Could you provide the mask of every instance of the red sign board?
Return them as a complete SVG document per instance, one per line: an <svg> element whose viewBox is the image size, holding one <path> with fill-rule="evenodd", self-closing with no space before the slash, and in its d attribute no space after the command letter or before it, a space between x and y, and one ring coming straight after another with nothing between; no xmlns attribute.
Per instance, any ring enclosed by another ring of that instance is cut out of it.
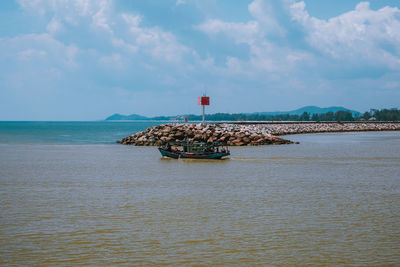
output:
<svg viewBox="0 0 400 267"><path fill-rule="evenodd" d="M198 105L210 105L210 97L206 97L202 96L204 97L198 97Z"/></svg>

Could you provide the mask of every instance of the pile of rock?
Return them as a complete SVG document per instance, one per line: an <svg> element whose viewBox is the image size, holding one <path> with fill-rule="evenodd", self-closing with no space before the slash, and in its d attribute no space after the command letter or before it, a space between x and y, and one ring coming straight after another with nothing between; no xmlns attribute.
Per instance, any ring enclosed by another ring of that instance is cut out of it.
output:
<svg viewBox="0 0 400 267"><path fill-rule="evenodd" d="M186 140L190 142L205 142L209 143L218 142L231 146L261 145L274 144L291 144L292 142L272 135L262 127L254 125L222 124L193 124L188 123L184 124L167 124L151 127L143 131L127 137L118 142L118 143L142 146L149 146L160 145L161 143L166 141L171 142Z"/></svg>
<svg viewBox="0 0 400 267"><path fill-rule="evenodd" d="M400 130L400 122L384 122L348 123L331 122L327 123L280 123L250 124L218 124L213 123L201 124L194 124L190 123L182 124L167 124L151 127L146 130L127 137L118 142L118 143L142 146L160 145L163 141L178 141L187 140L190 142L206 142L210 143L217 142L231 146L260 145L275 144L291 144L291 141L276 137L278 135L296 134L305 133L338 132L359 131L387 131Z"/></svg>
<svg viewBox="0 0 400 267"><path fill-rule="evenodd" d="M261 128L264 127L266 131L273 135L286 135L290 134L313 133L336 132L346 132L369 131L389 131L400 130L400 122L372 122L360 123L348 122L344 123L332 122L327 123L298 123L276 124L262 124Z"/></svg>

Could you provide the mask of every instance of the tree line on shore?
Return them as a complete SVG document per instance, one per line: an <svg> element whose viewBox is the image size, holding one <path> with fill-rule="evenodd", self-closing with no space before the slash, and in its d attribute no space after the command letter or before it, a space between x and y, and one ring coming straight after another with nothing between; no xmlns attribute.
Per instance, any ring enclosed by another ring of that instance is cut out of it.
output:
<svg viewBox="0 0 400 267"><path fill-rule="evenodd" d="M368 112L366 112L360 116L354 115L350 111L340 110L336 112L329 112L321 114L314 113L312 115L306 112L300 115L292 114L267 115L263 114L251 114L239 113L235 114L223 113L210 114L205 116L206 121L359 121L366 120L389 121L400 121L400 109L382 109L380 110L372 109ZM198 115L189 115L185 117L190 121L202 120L202 116ZM160 120L168 118L166 117L156 117L154 119L158 119Z"/></svg>

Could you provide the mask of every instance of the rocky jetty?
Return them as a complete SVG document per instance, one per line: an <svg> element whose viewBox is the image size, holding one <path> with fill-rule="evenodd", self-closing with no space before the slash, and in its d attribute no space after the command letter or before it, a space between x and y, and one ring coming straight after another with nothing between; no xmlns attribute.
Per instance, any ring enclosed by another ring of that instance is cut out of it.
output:
<svg viewBox="0 0 400 267"><path fill-rule="evenodd" d="M225 123L218 123L196 124L192 123L178 124L167 124L151 127L143 131L127 137L117 142L123 144L127 144L141 146L154 146L159 145L165 141L178 141L187 140L190 142L206 142L210 143L217 142L231 146L262 145L279 144L291 144L291 141L277 137L281 135L308 133L338 132L371 131L391 131L400 130L400 122L387 122L343 123L339 122L319 123L311 123L279 123L251 124L247 123L245 124L235 123L231 124Z"/></svg>
<svg viewBox="0 0 400 267"><path fill-rule="evenodd" d="M292 134L315 133L338 132L349 132L372 131L395 131L400 130L400 122L324 122L320 123L312 122L309 123L303 122L301 123L281 123L261 124L260 126L264 128L266 132L270 133L272 135L288 135Z"/></svg>
<svg viewBox="0 0 400 267"><path fill-rule="evenodd" d="M188 123L184 124L167 124L151 127L146 130L127 137L117 143L141 146L149 146L160 145L162 142L169 141L173 142L187 140L190 142L205 142L209 143L218 142L232 146L258 145L275 144L291 144L292 142L272 135L262 127L251 125L225 124L195 124Z"/></svg>

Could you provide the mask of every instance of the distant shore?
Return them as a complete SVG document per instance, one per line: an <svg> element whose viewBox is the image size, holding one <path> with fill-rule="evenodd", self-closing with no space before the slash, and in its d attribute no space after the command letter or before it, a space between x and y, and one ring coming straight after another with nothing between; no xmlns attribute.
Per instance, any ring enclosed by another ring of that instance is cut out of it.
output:
<svg viewBox="0 0 400 267"><path fill-rule="evenodd" d="M197 123L165 124L148 128L144 131L133 134L117 142L123 144L141 146L157 146L164 142L174 142L186 140L190 142L206 142L210 143L217 142L231 146L262 145L293 144L293 142L277 136L310 133L347 132L374 131L400 131L400 122L262 122L234 122L232 123Z"/></svg>

